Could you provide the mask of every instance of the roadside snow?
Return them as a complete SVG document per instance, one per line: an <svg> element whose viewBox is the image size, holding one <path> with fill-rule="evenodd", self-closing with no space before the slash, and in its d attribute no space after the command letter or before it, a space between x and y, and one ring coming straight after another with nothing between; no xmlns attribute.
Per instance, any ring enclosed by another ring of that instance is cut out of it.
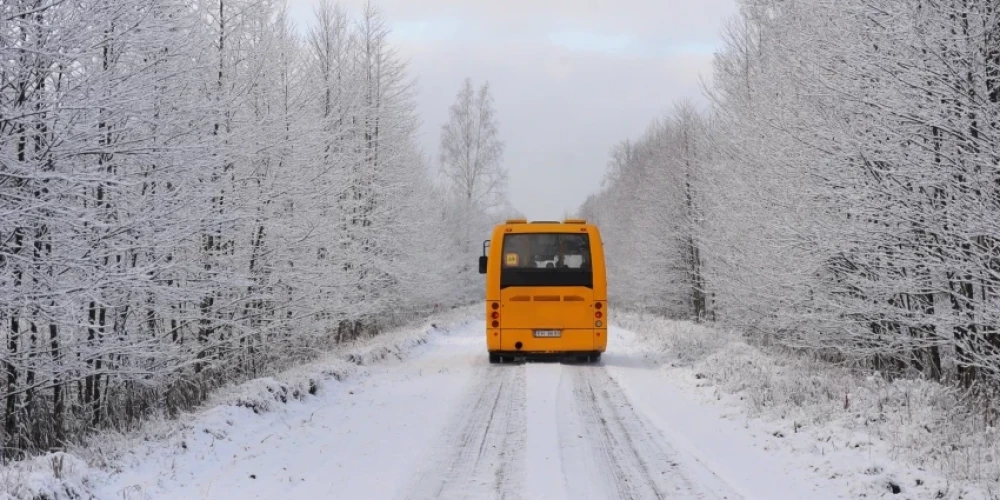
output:
<svg viewBox="0 0 1000 500"><path fill-rule="evenodd" d="M225 455L252 441L281 441L283 436L255 434L277 427L292 428L329 425L339 418L328 415L332 409L304 403L308 399L323 398L332 404L350 400L356 394L337 381L350 381L361 385L366 375L381 365L404 359L424 346L430 336L461 327L471 321L479 310L477 305L440 314L424 322L349 344L319 360L294 368L283 373L220 389L208 398L202 409L175 419L160 419L147 422L140 431L126 434L103 431L65 453L54 453L0 467L0 500L107 498L125 499L150 497L154 492L183 491L177 498L217 498L209 492L184 491L183 486L185 475L196 476L208 460L225 460ZM414 393L418 400L422 387ZM317 437L306 432L305 438ZM287 478L294 481L294 473Z"/></svg>
<svg viewBox="0 0 1000 500"><path fill-rule="evenodd" d="M390 358L367 369L365 377L354 377L341 383L324 383L315 396L302 401L295 400L268 413L256 414L250 408L223 404L202 414L190 431L169 443L154 443L147 454L136 454L121 474L115 474L95 490L98 498L144 499L148 498L185 499L388 498L407 486L407 478L384 472L410 470L441 431L452 408L469 383L467 361L433 341L429 345L411 345L403 361ZM452 365L451 371L439 370L440 365Z"/></svg>
<svg viewBox="0 0 1000 500"><path fill-rule="evenodd" d="M127 437L105 433L74 453L41 457L0 470L0 499L203 499L346 498L382 499L519 498L569 499L644 498L799 500L882 498L976 500L990 498L990 481L948 481L956 472L928 464L957 464L944 453L910 456L917 450L931 450L946 438L946 423L944 388L912 382L887 383L786 352L755 348L738 335L689 324L621 313L609 333L609 349L600 365L548 363L494 366L487 362L479 307L454 312L424 325L387 334L288 372L218 391L203 410L172 421L160 420ZM996 448L996 440L985 433L969 435L957 447L981 439L980 452ZM992 470L994 454L981 456L979 472Z"/></svg>
<svg viewBox="0 0 1000 500"><path fill-rule="evenodd" d="M644 315L617 312L615 324L628 331L619 330L622 342L633 352L642 352L650 362L661 366L661 385L655 390L690 399L701 408L697 412L656 404L657 399L636 396L652 389L644 386L654 382L640 372L617 366L612 371L625 388L637 393L631 399L659 420L675 442L687 442L691 452L711 462L715 471L747 476L755 470L747 465L807 468L844 484L850 498L957 499L972 500L997 498L999 445L996 430L960 416L961 399L951 388L924 381L900 380L889 383L877 376L860 374L788 351L754 347L737 333ZM727 465L734 440L750 442L768 455L755 458L752 464ZM711 404L719 417L730 422L725 437L698 433L698 422ZM615 366L614 354L605 363ZM757 484L765 492L768 485Z"/></svg>
<svg viewBox="0 0 1000 500"><path fill-rule="evenodd" d="M0 468L0 500L31 499L85 498L93 471L85 462L71 454L57 452L20 462L15 466Z"/></svg>

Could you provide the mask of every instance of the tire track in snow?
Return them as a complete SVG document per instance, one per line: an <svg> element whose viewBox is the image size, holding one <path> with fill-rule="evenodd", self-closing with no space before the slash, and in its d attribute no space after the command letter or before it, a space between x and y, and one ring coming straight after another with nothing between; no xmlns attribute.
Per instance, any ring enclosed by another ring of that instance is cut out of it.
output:
<svg viewBox="0 0 1000 500"><path fill-rule="evenodd" d="M611 486L611 492L619 499L736 499L740 497L730 492L719 492L710 485L693 483L684 467L678 460L678 452L668 445L664 437L634 410L615 380L611 378L604 367L574 366L573 387L575 413L582 419L588 441L597 459L599 472Z"/></svg>
<svg viewBox="0 0 1000 500"><path fill-rule="evenodd" d="M490 499L518 498L523 480L523 459L525 419L525 366L491 366L485 368L466 396L460 410L453 417L442 442L442 449L437 456L432 456L430 466L423 469L405 499L457 499L461 498Z"/></svg>

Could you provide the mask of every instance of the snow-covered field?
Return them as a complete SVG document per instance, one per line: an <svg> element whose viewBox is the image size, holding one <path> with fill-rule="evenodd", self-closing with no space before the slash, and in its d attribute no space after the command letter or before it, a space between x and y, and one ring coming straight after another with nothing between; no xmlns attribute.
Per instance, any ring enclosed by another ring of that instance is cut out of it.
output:
<svg viewBox="0 0 1000 500"><path fill-rule="evenodd" d="M599 365L540 363L501 366L487 364L481 322L473 319L467 316L409 333L399 332L326 363L303 367L281 377L254 382L218 394L215 406L175 422L159 422L143 434L117 445L99 468L67 455L61 474L69 485L98 499L257 499L336 498L351 499L502 498L521 499L643 498L755 499L938 498L968 498L930 472L912 470L892 460L890 449L857 429L752 416L749 401L712 384L697 365L726 346L708 330L667 322L648 322L631 330L611 328L609 350ZM33 480L41 484L52 471L52 457L37 460ZM282 387L297 395L280 404ZM91 451L90 461L96 463L101 454Z"/></svg>

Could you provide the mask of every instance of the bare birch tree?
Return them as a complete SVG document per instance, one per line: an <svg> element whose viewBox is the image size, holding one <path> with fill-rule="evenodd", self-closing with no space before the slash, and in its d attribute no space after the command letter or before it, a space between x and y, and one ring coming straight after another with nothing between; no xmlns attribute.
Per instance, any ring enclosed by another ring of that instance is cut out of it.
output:
<svg viewBox="0 0 1000 500"><path fill-rule="evenodd" d="M485 83L475 91L471 79L467 78L449 111L449 121L442 126L439 159L446 184L455 200L444 217L453 231L452 237L458 252L451 258L459 262L457 269L460 296L478 294L476 288L479 281L473 266L480 242L487 238L489 226L497 220L490 213L505 208L507 173L502 163L504 146L499 134L498 122L489 85Z"/></svg>

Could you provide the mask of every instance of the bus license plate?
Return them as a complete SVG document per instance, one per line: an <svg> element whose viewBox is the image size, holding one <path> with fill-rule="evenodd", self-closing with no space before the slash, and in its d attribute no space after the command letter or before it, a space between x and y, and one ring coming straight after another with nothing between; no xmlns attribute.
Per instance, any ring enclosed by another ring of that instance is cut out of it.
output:
<svg viewBox="0 0 1000 500"><path fill-rule="evenodd" d="M557 330L534 330L534 337L549 337L547 338L556 337L561 337L561 331Z"/></svg>

